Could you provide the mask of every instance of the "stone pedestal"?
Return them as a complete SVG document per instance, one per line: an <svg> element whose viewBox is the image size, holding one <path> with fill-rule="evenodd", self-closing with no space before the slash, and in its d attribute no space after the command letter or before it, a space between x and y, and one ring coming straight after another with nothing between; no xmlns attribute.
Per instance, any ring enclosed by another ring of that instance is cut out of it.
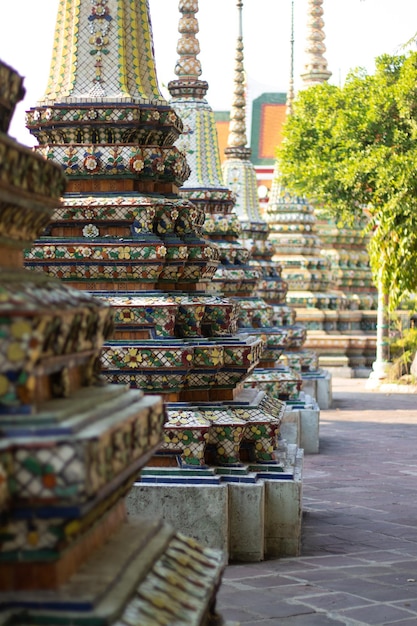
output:
<svg viewBox="0 0 417 626"><path fill-rule="evenodd" d="M303 451L295 447L290 447L289 453L293 455L294 471L294 479L286 483L275 481L266 481L265 501L265 553L270 557L282 557L299 556L301 548L302 495L302 483Z"/></svg>
<svg viewBox="0 0 417 626"><path fill-rule="evenodd" d="M200 542L207 547L220 549L227 554L229 539L228 535L229 517L228 490L227 485L184 485L172 484L155 486L138 482L134 484L127 497L127 508L129 517L136 519L150 519L161 518L176 529Z"/></svg>
<svg viewBox="0 0 417 626"><path fill-rule="evenodd" d="M316 401L320 409L327 409L331 408L332 402L332 376L330 372L326 370L319 370L318 373L308 374L302 374L302 390L307 394L313 397Z"/></svg>
<svg viewBox="0 0 417 626"><path fill-rule="evenodd" d="M199 477L194 470L160 470L154 474L155 482L136 482L125 500L130 518L144 518L153 519L161 517L176 529L192 537L204 546L222 549L230 561L257 562L269 557L297 556L300 550L301 526L303 450L292 444L288 446L285 472L277 473L270 464L251 466L246 474L237 467L235 473L210 468L211 476ZM177 474L176 484L170 480Z"/></svg>
<svg viewBox="0 0 417 626"><path fill-rule="evenodd" d="M313 454L319 452L319 438L320 410L317 403L309 396L301 392L299 402L288 402L281 429L281 436L286 439L288 443L299 445L306 454Z"/></svg>
<svg viewBox="0 0 417 626"><path fill-rule="evenodd" d="M305 409L300 411L300 418L301 428L300 445L306 454L319 453L319 420L320 414L318 409L312 408L310 409Z"/></svg>
<svg viewBox="0 0 417 626"><path fill-rule="evenodd" d="M230 520L229 521L229 560L234 561L258 562L264 559L265 552L264 548L265 528L265 483L261 481L255 484L230 483L228 487Z"/></svg>
<svg viewBox="0 0 417 626"><path fill-rule="evenodd" d="M292 408L288 407L284 415L280 430L281 436L288 444L292 444L296 445L300 448L300 437L301 433L300 418L300 411Z"/></svg>

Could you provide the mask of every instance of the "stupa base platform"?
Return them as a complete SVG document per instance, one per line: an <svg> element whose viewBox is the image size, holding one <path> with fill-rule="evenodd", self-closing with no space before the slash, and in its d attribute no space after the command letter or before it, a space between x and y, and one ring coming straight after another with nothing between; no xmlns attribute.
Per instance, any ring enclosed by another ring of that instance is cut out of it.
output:
<svg viewBox="0 0 417 626"><path fill-rule="evenodd" d="M324 368L334 377L339 378L368 378L373 368L364 365L358 366L350 366L348 357L339 357L322 355L319 359L319 363Z"/></svg>
<svg viewBox="0 0 417 626"><path fill-rule="evenodd" d="M222 550L230 561L257 562L270 557L296 556L300 554L303 451L295 445L289 445L285 463L267 463L229 468L217 467L207 469L155 468L145 468L141 473L141 481L134 484L126 500L128 513L131 518L141 517L160 518L182 532L192 537L205 546Z"/></svg>
<svg viewBox="0 0 417 626"><path fill-rule="evenodd" d="M217 551L202 547L193 540L185 537L158 521L135 520L135 524L126 524L99 550L92 557L70 580L57 591L9 592L0 594L0 624L25 624L74 625L91 623L100 626L142 626L146 624L180 626L188 625L211 626L218 623L215 611L215 596L225 564L223 556Z"/></svg>
<svg viewBox="0 0 417 626"><path fill-rule="evenodd" d="M302 391L315 399L318 405L321 410L329 409L332 404L332 373L324 369L320 369L315 372L302 372Z"/></svg>
<svg viewBox="0 0 417 626"><path fill-rule="evenodd" d="M319 359L319 366L331 372L333 376L348 378L357 377L363 377L363 373L372 367L376 352L376 336L365 334L352 334L326 333L318 331L309 331L305 346L317 352Z"/></svg>
<svg viewBox="0 0 417 626"><path fill-rule="evenodd" d="M320 410L316 401L310 396L301 391L298 400L286 401L286 409L280 430L282 438L286 440L288 444L294 444L303 449L306 454L315 454L319 453L319 440Z"/></svg>

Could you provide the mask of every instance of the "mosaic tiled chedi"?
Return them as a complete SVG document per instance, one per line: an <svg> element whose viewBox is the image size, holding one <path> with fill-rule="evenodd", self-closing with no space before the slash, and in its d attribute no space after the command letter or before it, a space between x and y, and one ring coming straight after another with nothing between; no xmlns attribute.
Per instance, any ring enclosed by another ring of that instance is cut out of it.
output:
<svg viewBox="0 0 417 626"><path fill-rule="evenodd" d="M15 102L23 96L21 78L9 67L0 62L0 313L0 590L0 622L20 624L37 622L81 624L91 620L98 624L210 624L213 618L215 594L223 567L223 558L218 551L208 550L157 521L129 525L126 521L124 498L138 472L162 442L164 415L162 399L122 385L107 385L100 373L100 350L112 331L113 323L110 306L97 297L79 291L44 273L24 270L22 249L40 234L65 188L65 176L60 167L9 138L6 133Z"/></svg>
<svg viewBox="0 0 417 626"><path fill-rule="evenodd" d="M288 344L289 330L278 327L273 320L274 310L259 297L250 297L261 276L261 270L250 263L252 247L238 238L241 234L241 223L233 208L237 196L224 185L221 168L213 112L206 99L207 83L200 79L201 67L197 55L199 51L197 14L198 1L178 3L181 15L179 25L180 38L177 47L179 57L175 69L177 78L169 83L169 89L172 97L171 104L184 122L185 131L176 144L185 151L192 174L180 189L180 195L203 209L206 216L203 231L210 240L216 243L220 251L220 264L211 284L217 291L227 294L239 309L238 328L241 336L247 335L256 339L262 338L265 345L260 359L278 359L284 348ZM206 406L203 414L206 420L209 416L230 425L236 417L236 407L224 406L210 411ZM224 456L223 449L217 460L222 464L239 462L239 457L236 453ZM254 437L236 419L236 425L242 441L248 441ZM251 412L252 418L260 408L246 402L246 411ZM269 444L271 451L277 442L274 435ZM239 436L230 444L239 449ZM280 280L279 288L285 295L285 286ZM173 419L177 426L185 416L181 412L181 420ZM265 224L260 222L261 226L266 237ZM209 434L205 444L211 445ZM273 454L269 453L268 460L273 460ZM178 445L178 437L172 436ZM271 422L276 422L271 414ZM266 414L261 419L268 419ZM262 446L258 443L259 452Z"/></svg>
<svg viewBox="0 0 417 626"><path fill-rule="evenodd" d="M241 299L242 311L239 321L242 332L247 332L250 327L265 338L267 346L260 364L245 384L260 387L277 397L284 400L297 398L302 384L302 372L308 371L312 372L317 371L318 360L315 354L309 351L301 350L306 338L306 328L295 322L295 313L286 302L288 287L286 277L274 256L274 244L268 238L269 229L268 224L260 215L259 203L255 170L250 160L251 150L247 146L245 115L245 99L243 39L241 30L237 39L234 91L231 113L230 129L223 167L223 176L237 197L236 210L242 227L241 242L250 252L250 264L259 273L254 290Z"/></svg>
<svg viewBox="0 0 417 626"><path fill-rule="evenodd" d="M232 561L258 561L273 555L293 554L298 551L301 507L298 502L287 507L289 493L293 494L293 501L301 497L302 451L286 445L280 436L286 404L279 398L278 379L272 396L254 382L246 383L262 363L274 364L287 345L290 330L275 323L275 311L255 292L262 273L259 260L252 264L254 248L262 248L267 236L266 223L259 221L260 237L243 240L241 219L233 207L236 199L230 185L223 181L213 114L206 100L207 83L200 79L201 70L197 55L199 51L197 14L198 0L180 0L178 59L175 70L177 78L169 83L172 106L184 122L186 133L176 143L185 151L192 174L179 190L180 196L202 208L206 216L202 231L219 249L220 263L209 286L214 293L226 295L237 311L238 337L262 342L265 349L231 395L216 403L212 393L205 402L201 393L195 395L191 412L189 403L168 402L164 444L158 454L159 467L146 466L128 497L128 509L131 514L155 511L211 545L221 546ZM277 299L285 299L285 286L276 272L276 279L270 281ZM268 519L274 536L280 534L280 541L269 541ZM219 394L221 381L216 373L215 385ZM281 504L274 510L272 492ZM295 387L301 383L301 375L295 374ZM287 526L284 512L290 510ZM236 337L226 340L232 344Z"/></svg>
<svg viewBox="0 0 417 626"><path fill-rule="evenodd" d="M194 404L235 401L243 388L243 382L259 361L266 344L260 333L237 333L240 303L225 299L220 288L207 288L219 282L216 276L223 248L204 236L206 194L196 189L188 198L176 193L190 174L187 156L181 149L182 131L187 135L187 122L161 97L155 80L147 2L98 2L65 3L65 18L57 22L57 41L67 40L76 61L69 76L65 61L66 50L55 47L50 82L45 97L28 113L27 126L39 141L38 152L61 165L67 177L67 189L62 205L54 211L51 223L25 255L26 268L61 278L66 284L89 291L110 304L114 315L115 332L111 340L104 342L101 362L105 378L111 383L126 385L153 394L162 394L166 403L186 403L190 422L194 424L193 412L200 410ZM221 185L209 199L214 220L221 212L226 225L234 195ZM121 30L129 11L136 16L129 28L136 26L129 36ZM257 273L247 265L242 278L253 286ZM185 448L180 446L174 461L182 466L187 463ZM233 458L220 452L210 457L213 464ZM256 409L264 396L254 393L250 405ZM235 245L235 254L246 260L247 250ZM231 426L231 440L235 428L241 428L239 422ZM98 23L103 27L97 44ZM276 440L276 428L271 434L271 443ZM212 432L217 428L213 418ZM77 37L68 40L74 31Z"/></svg>
<svg viewBox="0 0 417 626"><path fill-rule="evenodd" d="M279 164L275 169L270 199L265 212L265 217L270 227L269 239L276 248L274 260L283 267L283 275L289 286L288 301L297 311L298 317L308 328L307 346L315 350L320 356L320 363L327 367L350 367L354 372L371 365L375 354L375 314L371 309L375 308L375 290L371 282L364 237L359 228L343 229L305 199L293 196L279 185ZM328 80L331 75L325 58L324 27L322 0L310 0L308 7L306 62L302 78L305 88Z"/></svg>

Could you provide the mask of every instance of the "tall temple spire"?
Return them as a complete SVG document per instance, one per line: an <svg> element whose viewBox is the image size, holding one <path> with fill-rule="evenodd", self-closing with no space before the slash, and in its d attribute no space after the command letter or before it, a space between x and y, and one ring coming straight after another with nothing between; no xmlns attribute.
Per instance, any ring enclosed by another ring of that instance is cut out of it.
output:
<svg viewBox="0 0 417 626"><path fill-rule="evenodd" d="M58 103L121 102L130 102L146 104L164 103L164 99L160 92L156 75L151 25L149 17L148 0L92 0L87 3L80 0L60 0L53 49L49 79L45 95L39 102L40 106Z"/></svg>
<svg viewBox="0 0 417 626"><path fill-rule="evenodd" d="M182 14L179 23L178 31L181 35L177 45L177 51L179 55L175 68L175 73L178 78L170 82L168 86L170 92L173 97L190 97L194 99L203 99L208 88L208 83L200 79L202 71L200 62L197 57L200 51L200 47L199 42L196 36L199 31L198 21L195 14L199 11L198 0L179 0L179 10Z"/></svg>
<svg viewBox="0 0 417 626"><path fill-rule="evenodd" d="M294 0L291 0L291 27L290 50L290 78L288 91L287 96L286 105L287 109L286 111L288 116L292 114L293 103L295 95L294 86Z"/></svg>
<svg viewBox="0 0 417 626"><path fill-rule="evenodd" d="M229 133L227 145L225 152L226 156L250 156L251 152L247 146L246 127L246 110L244 61L243 29L242 24L243 0L238 0L237 4L239 19L239 28L236 48L235 65L234 94L230 116Z"/></svg>
<svg viewBox="0 0 417 626"><path fill-rule="evenodd" d="M250 161L251 149L247 146L246 127L246 110L245 77L244 66L242 20L243 0L237 0L239 27L237 42L233 99L230 118L228 142L224 152L226 158L222 166L225 183L236 193L236 203L235 208L241 222L248 225L252 222L261 223L266 227L260 215L257 187L256 173L253 165Z"/></svg>
<svg viewBox="0 0 417 626"><path fill-rule="evenodd" d="M197 57L200 51L199 41L196 36L199 31L198 21L196 15L199 10L198 0L179 0L179 10L181 14L178 29L180 36L177 46L179 57L175 67L175 72L178 78L169 82L168 87L172 98L171 103L184 125L184 131L175 145L186 155L192 173L182 188L182 192L204 188L220 188L225 192L231 203L233 194L224 188L222 176L217 134L215 125L214 114L205 97L209 84L199 78L202 72L201 65ZM199 202L199 197L187 196L194 202Z"/></svg>
<svg viewBox="0 0 417 626"><path fill-rule="evenodd" d="M303 74L301 76L304 88L329 80L331 73L328 69L327 65L327 61L324 56L326 49L324 42L325 36L324 32L323 7L323 0L308 0L309 7L308 12L309 16L307 26L307 43L305 51L307 56Z"/></svg>

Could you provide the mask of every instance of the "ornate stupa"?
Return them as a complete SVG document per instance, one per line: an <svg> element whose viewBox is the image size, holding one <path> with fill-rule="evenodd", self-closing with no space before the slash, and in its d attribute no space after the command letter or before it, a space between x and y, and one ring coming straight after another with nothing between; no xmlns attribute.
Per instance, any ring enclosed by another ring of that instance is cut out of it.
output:
<svg viewBox="0 0 417 626"><path fill-rule="evenodd" d="M377 291L373 283L371 270L366 245L368 241L368 236L364 235L365 223L358 223L349 227L338 225L335 220L319 208L315 209L322 247L322 254L330 260L335 286L348 299L348 310L360 310L363 317L360 321L360 329L367 330L364 317L369 317L369 322L376 315L375 311L377 304Z"/></svg>
<svg viewBox="0 0 417 626"><path fill-rule="evenodd" d="M276 440L286 406L279 398L297 393L301 377L295 372L290 380L281 378L280 395L267 393L261 386L251 383L243 388L239 384L231 397L225 394L222 401L212 402L210 397L194 396L194 408L184 402L167 404L168 420L165 426L170 441L162 450L159 460L162 467L147 467L129 495L129 510L132 515L153 512L177 524L179 519L191 535L224 547L232 561L258 561L268 556L294 555L299 553L302 467L303 452L298 445ZM288 331L273 324L274 309L259 297L252 297L262 272L257 265L250 265L253 245L239 239L241 224L234 210L234 194L223 181L213 112L206 99L207 83L200 79L201 69L198 59L198 0L179 0L179 39L177 50L179 57L175 69L177 78L168 84L172 97L170 103L184 123L185 132L175 144L186 153L191 175L179 190L180 197L195 204L204 211L206 217L202 233L219 248L220 263L208 289L237 310L238 338L248 337L257 343L261 338L263 349L260 364L267 358L275 362L287 341ZM286 490L292 492L291 511L288 516L283 514ZM174 467L169 457L181 453L182 468ZM237 340L225 336L221 338L225 343ZM300 500L292 507L294 496ZM198 471L192 471L192 463Z"/></svg>
<svg viewBox="0 0 417 626"><path fill-rule="evenodd" d="M257 271L249 267L248 262L250 251L236 241L242 230L234 209L235 197L231 190L224 185L218 152L218 143L213 111L205 98L208 87L207 82L200 79L202 71L198 56L200 48L197 36L199 27L196 15L198 11L198 2L179 2L179 8L181 15L179 26L180 36L177 47L179 58L175 67L177 78L169 83L168 87L172 96L171 104L184 123L184 131L176 143L177 147L186 154L191 173L180 190L180 196L187 199L204 211L205 217L203 228L203 234L216 243L220 257L220 263L209 286L212 291L222 293L227 296L239 294L243 291L253 288L259 275Z"/></svg>
<svg viewBox="0 0 417 626"><path fill-rule="evenodd" d="M278 183L279 173L277 165L265 217L271 228L270 240L276 248L274 259L283 266L283 275L289 286L288 301L297 311L297 318L307 326L308 334L306 345L319 353L321 364L328 368L337 367L359 369L369 364L372 352L368 342L373 340L364 334L369 328L369 316L359 311L370 298L365 293L370 286L363 242L361 247L359 230L341 229L322 212L312 206L306 199L293 196ZM322 0L309 0L306 55L307 59L302 76L304 88L309 87L329 79L331 75L325 58L324 29ZM352 288L355 282L359 287L357 295ZM289 97L288 113L291 114L292 101ZM293 95L293 87L288 91Z"/></svg>
<svg viewBox="0 0 417 626"><path fill-rule="evenodd" d="M314 211L322 248L322 255L330 261L334 289L344 297L344 310L340 311L337 327L338 332L353 336L346 349L349 366L358 373L362 369L371 367L375 352L376 311L377 297L375 286L373 285L367 250L367 238L363 233L364 224L357 224L351 227L341 226L332 218L316 206ZM325 39L322 0L309 0L309 12L307 30L306 61L303 74L301 76L304 89L329 80L331 73L328 69L325 57Z"/></svg>
<svg viewBox="0 0 417 626"><path fill-rule="evenodd" d="M365 226L365 219L363 224L357 223L351 227L341 226L321 209L316 206L315 211L315 218L320 234L322 253L330 262L334 287L347 298L347 307L350 311L376 309L376 290L372 282L372 276L366 246L368 239L363 233ZM302 78L303 88L307 88L327 81L331 75L324 55L326 50L324 42L325 39L322 0L310 0L307 32L306 61ZM339 330L360 330L362 325L355 321L352 325L341 319L339 325Z"/></svg>
<svg viewBox="0 0 417 626"><path fill-rule="evenodd" d="M275 334L278 328L287 334L283 352L292 368L285 367L282 363L278 363L272 349L266 351L262 361L246 384L253 384L257 381L270 391L274 390L278 395L281 384L284 387L298 377L298 385L293 385L289 399L297 397L301 384L301 372L307 370L314 371L317 366L317 358L313 353L299 350L307 337L305 327L295 323L295 314L286 303L287 285L286 280L281 277L281 267L271 259L275 250L268 240L268 225L260 214L255 170L250 160L251 150L247 147L245 110L246 106L243 52L242 17L243 2L238 2L239 20L239 31L237 40L234 91L231 113L230 129L223 167L224 178L237 196L236 210L242 226L242 240L251 251L251 264L260 270L261 277L253 294L240 299L243 308L246 312L246 316L241 318L241 326L246 328L252 324L258 327L259 331L266 334L272 348Z"/></svg>
<svg viewBox="0 0 417 626"><path fill-rule="evenodd" d="M202 206L207 217L202 232L219 247L221 262L211 284L234 298L238 298L240 306L238 326L249 334L268 335L269 352L275 349L276 355L272 360L278 359L281 352L288 343L288 332L283 328L275 327L272 321L273 311L261 298L252 297L262 275L262 269L251 262L253 243L239 237L242 233L241 223L234 210L235 196L223 183L218 143L213 111L205 99L208 84L198 79L202 69L198 60L199 44L197 39L198 23L195 15L198 10L198 0L194 2L180 2L179 7L182 14L179 25L180 39L177 48L180 56L175 69L178 79L168 84L173 98L170 102L186 125L187 131L179 140L178 145L185 151L192 174L180 190L180 195ZM285 298L285 284L277 277L276 282ZM262 359L267 357L264 351Z"/></svg>
<svg viewBox="0 0 417 626"><path fill-rule="evenodd" d="M205 206L178 195L178 190L191 173L184 154L175 144L183 131L183 122L160 93L156 78L148 4L143 0L132 3L127 0L67 0L59 14L50 81L45 97L28 114L28 126L39 142L37 151L62 165L69 183L62 207L54 212L51 226L26 254L27 267L58 276L74 286L91 291L111 304L115 318L114 339L105 343L102 352L102 367L107 380L163 396L167 414L162 452L148 464L170 463L179 469L238 463L241 441L250 441L257 459L273 460L282 406L257 393L255 410L238 415L248 403L247 394L238 407L222 406L222 402L234 402L243 389L244 380L255 367L265 346L262 337L236 333L239 305L208 290L219 263L219 247L202 236ZM232 194L219 188L220 200L229 206ZM261 436L253 425L266 424Z"/></svg>
<svg viewBox="0 0 417 626"><path fill-rule="evenodd" d="M100 348L113 330L109 304L44 273L23 270L23 251L46 226L64 191L65 177L61 167L11 140L6 133L14 105L23 96L22 81L15 71L0 62L0 299L1 319L0 410L0 471L1 555L0 584L1 622L23 625L27 623L121 625L212 624L216 619L214 602L223 567L223 556L217 551L206 549L156 520L129 524L126 520L124 497L139 471L162 442L164 414L161 398L121 385L107 385L99 375ZM59 21L77 14L67 3L66 12L59 12Z"/></svg>

